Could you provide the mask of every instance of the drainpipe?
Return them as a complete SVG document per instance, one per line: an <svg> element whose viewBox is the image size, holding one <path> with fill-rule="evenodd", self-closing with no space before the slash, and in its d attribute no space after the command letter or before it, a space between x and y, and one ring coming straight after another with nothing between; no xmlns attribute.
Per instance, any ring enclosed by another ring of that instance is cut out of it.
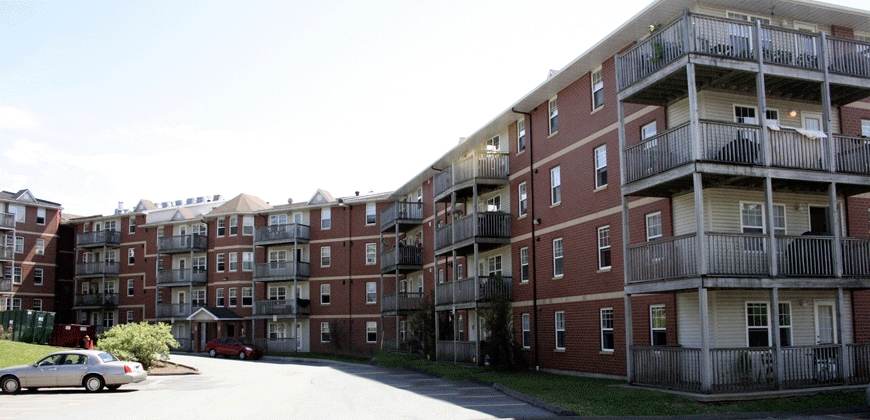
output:
<svg viewBox="0 0 870 420"><path fill-rule="evenodd" d="M536 215L534 209L534 184L535 174L533 154L533 144L532 139L533 127L532 123L533 119L531 114L512 108L511 110L528 118L528 128L527 133L528 137L527 146L529 154L529 171L530 169L528 196L529 214L529 218L531 229L530 263L530 281L532 285L533 295L533 316L534 333L532 336L534 340L534 348L535 370L539 372L539 351L538 328L538 311L536 273L536 229L535 225Z"/></svg>
<svg viewBox="0 0 870 420"><path fill-rule="evenodd" d="M348 239L347 254L347 262L348 266L347 270L348 284L348 349L353 354L352 346L353 336L352 324L353 322L352 313L352 259L352 219L351 215L352 211L352 205L348 205L347 220Z"/></svg>

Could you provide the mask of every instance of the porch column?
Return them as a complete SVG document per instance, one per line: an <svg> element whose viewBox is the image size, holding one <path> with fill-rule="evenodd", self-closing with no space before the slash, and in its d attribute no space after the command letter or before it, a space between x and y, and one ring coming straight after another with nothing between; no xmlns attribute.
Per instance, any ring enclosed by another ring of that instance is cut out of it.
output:
<svg viewBox="0 0 870 420"><path fill-rule="evenodd" d="M697 266L696 275L703 276L707 274L707 247L705 235L705 221L703 195L702 173L695 172L693 175L694 191L693 193L694 197L696 232L696 240Z"/></svg>
<svg viewBox="0 0 870 420"><path fill-rule="evenodd" d="M701 391L708 394L711 390L712 374L712 368L709 341L709 322L707 289L701 285L698 289L700 320L701 351L700 358L700 369Z"/></svg>
<svg viewBox="0 0 870 420"><path fill-rule="evenodd" d="M778 287L774 286L770 291L772 311L773 341L775 349L774 351L775 369L774 374L777 381L777 389L784 389L784 361L782 357L782 345L779 333L781 327L780 322L779 304Z"/></svg>
<svg viewBox="0 0 870 420"><path fill-rule="evenodd" d="M692 148L691 153L693 161L701 160L702 156L701 139L701 135L698 108L697 90L694 64L690 62L686 67L687 73L687 82L689 105L690 130L691 139L690 144Z"/></svg>
<svg viewBox="0 0 870 420"><path fill-rule="evenodd" d="M833 236L833 243L831 246L831 257L833 261L833 273L835 277L842 277L843 272L842 261L842 255L841 238L842 234L840 230L840 221L837 197L836 184L832 182L828 185L829 205L829 218L828 222Z"/></svg>
<svg viewBox="0 0 870 420"><path fill-rule="evenodd" d="M630 385L633 381L634 374L633 369L632 351L633 341L633 333L632 310L632 302L630 293L624 295L626 344L626 357L627 379Z"/></svg>
<svg viewBox="0 0 870 420"><path fill-rule="evenodd" d="M823 81L821 85L822 117L822 129L826 135L826 147L828 170L831 172L837 172L835 155L836 151L832 134L832 130L830 122L831 118L831 108L830 87L828 67L825 64L827 60L826 36L824 32L820 32L819 62L822 63L821 68L823 72Z"/></svg>
<svg viewBox="0 0 870 420"><path fill-rule="evenodd" d="M755 20L755 47L758 68L759 70L756 76L756 88L758 115L758 120L761 127L761 147L764 167L769 167L772 163L772 150L769 133L767 129L766 116L766 101L765 80L764 75L765 73L763 48L761 36L761 20Z"/></svg>
<svg viewBox="0 0 870 420"><path fill-rule="evenodd" d="M774 210L773 203L772 180L769 174L765 178L764 190L765 204L764 211L767 217L765 229L767 230L767 235L769 242L768 253L769 265L769 273L771 277L776 277L778 274L777 255L777 244L775 236Z"/></svg>
<svg viewBox="0 0 870 420"><path fill-rule="evenodd" d="M837 336L840 346L840 369L838 369L838 373L839 379L844 380L849 377L847 373L851 374L851 367L849 363L849 357L847 357L847 347L843 329L844 323L843 315L844 307L844 288L838 287L836 295L836 318L835 320L838 333Z"/></svg>

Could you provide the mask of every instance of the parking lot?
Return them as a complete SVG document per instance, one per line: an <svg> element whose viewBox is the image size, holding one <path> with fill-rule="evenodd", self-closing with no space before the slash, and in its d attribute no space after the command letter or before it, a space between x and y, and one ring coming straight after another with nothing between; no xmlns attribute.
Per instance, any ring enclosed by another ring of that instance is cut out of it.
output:
<svg viewBox="0 0 870 420"><path fill-rule="evenodd" d="M81 389L40 390L35 393L0 396L0 419L127 419L185 418L220 419L257 418L326 419L381 419L385 418L428 419L537 418L553 417L553 413L529 405L480 384L448 381L413 372L363 365L323 363L294 363L287 361L246 361L173 354L172 361L197 367L202 373L198 375L168 376L151 376L143 383L126 386L115 392L88 393Z"/></svg>

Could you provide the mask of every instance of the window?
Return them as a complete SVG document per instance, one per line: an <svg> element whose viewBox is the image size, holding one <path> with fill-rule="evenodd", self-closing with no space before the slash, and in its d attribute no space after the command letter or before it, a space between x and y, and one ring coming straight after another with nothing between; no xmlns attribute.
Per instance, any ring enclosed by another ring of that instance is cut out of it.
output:
<svg viewBox="0 0 870 420"><path fill-rule="evenodd" d="M488 276L491 277L501 276L502 272L502 259L501 255L492 256L487 258L488 268Z"/></svg>
<svg viewBox="0 0 870 420"><path fill-rule="evenodd" d="M8 213L11 213L15 215L14 219L16 223L25 223L25 206L21 205L8 204L7 209Z"/></svg>
<svg viewBox="0 0 870 420"><path fill-rule="evenodd" d="M748 347L768 347L770 343L769 319L768 304L764 302L746 302L747 342Z"/></svg>
<svg viewBox="0 0 870 420"><path fill-rule="evenodd" d="M445 280L444 275L444 269L442 268L438 270L438 282L440 283L444 283Z"/></svg>
<svg viewBox="0 0 870 420"><path fill-rule="evenodd" d="M4 304L4 310L20 310L21 308L21 299L19 298L6 298L3 300Z"/></svg>
<svg viewBox="0 0 870 420"><path fill-rule="evenodd" d="M225 304L225 295L224 290L226 290L222 288L218 288L215 295L216 297L216 306L219 307L223 307Z"/></svg>
<svg viewBox="0 0 870 420"><path fill-rule="evenodd" d="M321 295L320 301L322 305L329 305L331 301L331 284L320 284L320 297Z"/></svg>
<svg viewBox="0 0 870 420"><path fill-rule="evenodd" d="M522 347L526 349L530 348L531 341L530 326L530 314L524 312L521 317L522 339Z"/></svg>
<svg viewBox="0 0 870 420"><path fill-rule="evenodd" d="M558 109L557 98L553 97L548 103L549 121L549 134L551 135L555 134L558 130Z"/></svg>
<svg viewBox="0 0 870 420"><path fill-rule="evenodd" d="M368 321L370 322L366 322L366 343L373 343L377 342L377 322L373 321Z"/></svg>
<svg viewBox="0 0 870 420"><path fill-rule="evenodd" d="M366 251L366 265L376 264L377 259L376 255L377 251L377 247L376 243L367 243L365 251Z"/></svg>
<svg viewBox="0 0 870 420"><path fill-rule="evenodd" d="M600 67L592 73L591 77L592 99L592 109L594 110L600 108L604 103L604 86L603 79L602 70Z"/></svg>
<svg viewBox="0 0 870 420"><path fill-rule="evenodd" d="M114 250L109 250L111 251L107 251L105 257L105 261L109 264L114 264L116 261L116 251Z"/></svg>
<svg viewBox="0 0 870 420"><path fill-rule="evenodd" d="M495 152L500 151L500 137L497 135L487 140L486 145L486 150L489 151L493 151Z"/></svg>
<svg viewBox="0 0 870 420"><path fill-rule="evenodd" d="M126 314L126 323L133 323L134 321L134 311L127 311Z"/></svg>
<svg viewBox="0 0 870 420"><path fill-rule="evenodd" d="M779 309L779 320L780 328L779 330L780 346L792 346L792 333L791 310L790 302L780 302L778 307Z"/></svg>
<svg viewBox="0 0 870 420"><path fill-rule="evenodd" d="M866 137L870 137L870 120L865 119L861 119L861 130L862 136Z"/></svg>
<svg viewBox="0 0 870 420"><path fill-rule="evenodd" d="M253 252L242 252L242 270L245 271L252 271L253 269Z"/></svg>
<svg viewBox="0 0 870 420"><path fill-rule="evenodd" d="M563 350L566 348L565 335L565 315L564 311L556 311L555 314L555 344L557 350Z"/></svg>
<svg viewBox="0 0 870 420"><path fill-rule="evenodd" d="M268 289L268 300L282 301L286 301L286 286L270 286Z"/></svg>
<svg viewBox="0 0 870 420"><path fill-rule="evenodd" d="M321 210L321 229L330 229L331 227L331 209L329 208L324 208L322 209Z"/></svg>
<svg viewBox="0 0 870 420"><path fill-rule="evenodd" d="M727 11L726 15L729 19L733 19L753 22L757 21L761 21L765 25L770 25L771 23L769 18L758 17L735 12Z"/></svg>
<svg viewBox="0 0 870 420"><path fill-rule="evenodd" d="M216 254L216 270L217 272L221 272L225 271L225 254L221 253L220 254Z"/></svg>
<svg viewBox="0 0 870 420"><path fill-rule="evenodd" d="M128 233L131 234L135 234L136 232L136 218L134 217L130 217L128 223Z"/></svg>
<svg viewBox="0 0 870 420"><path fill-rule="evenodd" d="M366 304L373 304L377 302L377 282L366 282Z"/></svg>
<svg viewBox="0 0 870 420"><path fill-rule="evenodd" d="M561 201L561 184L560 165L555 167L550 170L551 192L551 205L559 204Z"/></svg>
<svg viewBox="0 0 870 420"><path fill-rule="evenodd" d="M253 235L254 231L254 220L253 216L244 216L243 219L243 232L242 230L243 235Z"/></svg>
<svg viewBox="0 0 870 420"><path fill-rule="evenodd" d="M242 290L242 306L247 307L249 307L253 305L253 288L251 287L243 287Z"/></svg>
<svg viewBox="0 0 870 420"><path fill-rule="evenodd" d="M603 226L598 228L598 254L599 270L611 268L611 259L610 236L609 226Z"/></svg>
<svg viewBox="0 0 870 420"><path fill-rule="evenodd" d="M526 148L526 134L525 123L524 119L517 120L517 147L518 153L523 152Z"/></svg>
<svg viewBox="0 0 870 420"><path fill-rule="evenodd" d="M757 124L756 115L756 110L754 107L738 106L734 105L734 122L744 124Z"/></svg>
<svg viewBox="0 0 870 420"><path fill-rule="evenodd" d="M135 280L133 279L128 279L127 282L127 296L134 296L135 292Z"/></svg>
<svg viewBox="0 0 870 420"><path fill-rule="evenodd" d="M320 248L321 254L320 263L321 267L329 267L331 264L331 247L327 246L325 246Z"/></svg>
<svg viewBox="0 0 870 420"><path fill-rule="evenodd" d="M646 124L641 127L641 138L644 140L651 138L657 134L657 125L656 121L653 121L647 124Z"/></svg>
<svg viewBox="0 0 870 420"><path fill-rule="evenodd" d="M527 215L528 208L527 207L527 186L525 182L519 184L518 188L519 206L519 217L523 217Z"/></svg>
<svg viewBox="0 0 870 420"><path fill-rule="evenodd" d="M613 313L613 308L603 308L600 310L601 332L601 351L613 351L614 349Z"/></svg>
<svg viewBox="0 0 870 420"><path fill-rule="evenodd" d="M663 346L667 344L666 323L666 311L664 305L651 305L650 310L651 346Z"/></svg>
<svg viewBox="0 0 870 420"><path fill-rule="evenodd" d="M286 262L287 260L287 251L285 250L276 250L272 251L269 251L269 263Z"/></svg>
<svg viewBox="0 0 870 420"><path fill-rule="evenodd" d="M45 240L42 238L37 238L36 241L35 251L36 255L44 255L45 249Z"/></svg>
<svg viewBox="0 0 870 420"><path fill-rule="evenodd" d="M14 251L16 253L23 253L24 251L24 237L20 236L16 236L15 238Z"/></svg>
<svg viewBox="0 0 870 420"><path fill-rule="evenodd" d="M104 222L104 227L106 231L114 231L112 232L118 231L117 225L117 221L113 220L109 221Z"/></svg>
<svg viewBox="0 0 870 420"><path fill-rule="evenodd" d="M41 298L34 298L32 302L32 309L35 311L42 311L43 306L42 303L43 303Z"/></svg>
<svg viewBox="0 0 870 420"><path fill-rule="evenodd" d="M192 267L194 273L201 273L206 271L206 257L202 256L193 258ZM183 260L181 260L183 266Z"/></svg>
<svg viewBox="0 0 870 420"><path fill-rule="evenodd" d="M128 249L128 265L134 265L135 261L135 249L131 247L131 248Z"/></svg>
<svg viewBox="0 0 870 420"><path fill-rule="evenodd" d="M238 231L238 217L234 216L230 218L230 228L229 235L232 236L237 235Z"/></svg>
<svg viewBox="0 0 870 420"><path fill-rule="evenodd" d="M237 271L238 267L238 253L236 252L231 252L233 253L229 253L229 272L233 272Z"/></svg>
<svg viewBox="0 0 870 420"><path fill-rule="evenodd" d="M647 241L649 241L662 237L661 212L655 212L646 215L646 229Z"/></svg>
<svg viewBox="0 0 870 420"><path fill-rule="evenodd" d="M225 235L226 225L226 220L222 218L223 219L218 219L216 223L217 225L217 233L216 233L218 237L221 237Z"/></svg>
<svg viewBox="0 0 870 420"><path fill-rule="evenodd" d="M501 199L500 195L496 195L496 196L488 198L486 201L486 211L491 212L496 212L501 210Z"/></svg>
<svg viewBox="0 0 870 420"><path fill-rule="evenodd" d="M277 215L270 215L270 219L269 224L271 226L282 225L287 224L287 215L285 214L279 214Z"/></svg>
<svg viewBox="0 0 870 420"><path fill-rule="evenodd" d="M321 322L320 327L320 339L322 343L329 343L331 340L330 330L330 326L329 322Z"/></svg>
<svg viewBox="0 0 870 420"><path fill-rule="evenodd" d="M105 329L109 329L112 328L115 324L115 316L114 312L107 312L103 313L103 320L102 324Z"/></svg>
<svg viewBox="0 0 870 420"><path fill-rule="evenodd" d="M553 266L554 270L553 273L554 277L559 277L563 276L563 249L562 238L558 238L553 241Z"/></svg>
<svg viewBox="0 0 870 420"><path fill-rule="evenodd" d="M462 264L457 264L457 271L456 273L457 279L463 279L464 277L464 265Z"/></svg>
<svg viewBox="0 0 870 420"><path fill-rule="evenodd" d="M39 268L34 268L33 273L33 281L34 285L39 286L43 285L44 279L44 273L43 269Z"/></svg>
<svg viewBox="0 0 870 420"><path fill-rule="evenodd" d="M521 283L525 283L529 281L529 247L524 247L520 249L521 279Z"/></svg>
<svg viewBox="0 0 870 420"><path fill-rule="evenodd" d="M206 295L205 290L194 290L191 294L191 305L195 307L205 307L207 302L206 301Z"/></svg>
<svg viewBox="0 0 870 420"><path fill-rule="evenodd" d="M16 267L12 268L12 279L14 284L21 284L22 282L22 267Z"/></svg>
<svg viewBox="0 0 870 420"><path fill-rule="evenodd" d="M228 297L229 303L229 307L236 307L237 305L237 288L230 288L229 291L229 299Z"/></svg>
<svg viewBox="0 0 870 420"><path fill-rule="evenodd" d="M370 225L375 224L376 220L376 204L374 203L367 203L366 206L366 220L365 218L366 225Z"/></svg>
<svg viewBox="0 0 870 420"><path fill-rule="evenodd" d="M46 223L46 209L44 208L37 208L37 212L36 223L39 225L45 225Z"/></svg>
<svg viewBox="0 0 870 420"><path fill-rule="evenodd" d="M608 181L607 176L607 156L606 145L602 145L594 150L595 178L595 188L601 188L607 185Z"/></svg>

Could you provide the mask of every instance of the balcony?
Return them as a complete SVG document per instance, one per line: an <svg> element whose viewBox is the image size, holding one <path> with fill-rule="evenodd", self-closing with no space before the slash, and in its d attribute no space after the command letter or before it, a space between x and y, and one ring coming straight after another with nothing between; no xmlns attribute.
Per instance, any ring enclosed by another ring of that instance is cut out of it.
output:
<svg viewBox="0 0 870 420"><path fill-rule="evenodd" d="M205 285L207 281L207 272L203 269L187 268L183 269L159 270L157 274L157 286L162 287L195 286Z"/></svg>
<svg viewBox="0 0 870 420"><path fill-rule="evenodd" d="M511 300L512 282L512 277L502 277L500 282L497 277L471 277L450 282L436 284L436 306L446 305L467 304L478 302L489 302L501 294L505 295L506 299Z"/></svg>
<svg viewBox="0 0 870 420"><path fill-rule="evenodd" d="M701 379L702 363L702 350L698 348L655 346L632 346L631 351L633 374L632 384L699 393L735 393L773 391L779 389L797 389L870 383L870 344L847 344L844 351L840 345L795 346L783 347L778 355L774 347L730 348L710 348L708 356L711 362L709 391L702 389ZM782 359L783 372L777 374L778 358Z"/></svg>
<svg viewBox="0 0 870 420"><path fill-rule="evenodd" d="M308 316L310 313L310 300L306 299L300 299L294 300L261 300L255 302L255 317L271 317L276 316L281 317Z"/></svg>
<svg viewBox="0 0 870 420"><path fill-rule="evenodd" d="M103 247L103 246L116 248L120 245L121 234L117 231L111 231L105 230L103 231L99 231L83 233L76 233L76 243L77 247L84 248Z"/></svg>
<svg viewBox="0 0 870 420"><path fill-rule="evenodd" d="M116 307L119 303L119 295L116 293L90 293L88 294L79 294L75 296L74 304L74 308L78 309L89 308Z"/></svg>
<svg viewBox="0 0 870 420"><path fill-rule="evenodd" d="M12 292L13 290L13 284L12 279L4 278L0 277L0 292Z"/></svg>
<svg viewBox="0 0 870 420"><path fill-rule="evenodd" d="M0 261L10 261L14 260L14 247L0 245Z"/></svg>
<svg viewBox="0 0 870 420"><path fill-rule="evenodd" d="M16 222L15 221L15 215L8 213L0 213L0 230L14 230Z"/></svg>
<svg viewBox="0 0 870 420"><path fill-rule="evenodd" d="M304 280L308 280L310 273L310 263L306 262L283 261L281 262L276 262L256 264L253 279L256 282L270 282L281 281Z"/></svg>
<svg viewBox="0 0 870 420"><path fill-rule="evenodd" d="M762 278L771 277L770 237L762 234L716 233L709 232L704 235L708 273L699 273L697 239L696 233L661 239L629 246L627 252L629 264L628 284L636 284L698 277L704 274L711 276ZM834 279L834 238L829 236L800 236L776 235L776 277ZM865 280L870 278L870 238L840 238L842 277Z"/></svg>
<svg viewBox="0 0 870 420"><path fill-rule="evenodd" d="M118 277L120 269L120 264L113 261L107 262L96 262L76 264L76 277L82 278L103 277Z"/></svg>
<svg viewBox="0 0 870 420"><path fill-rule="evenodd" d="M414 293L402 292L404 293L392 294L383 296L381 308L382 314L389 314L408 313L421 310L425 304L426 298L423 293Z"/></svg>
<svg viewBox="0 0 870 420"><path fill-rule="evenodd" d="M409 228L421 225L423 221L423 202L396 202L381 213L380 219L381 223L381 231L383 232L392 228L398 225L401 231L406 231L402 228Z"/></svg>
<svg viewBox="0 0 870 420"><path fill-rule="evenodd" d="M307 243L310 238L310 226L293 223L291 224L285 224L260 227L256 228L254 243L259 246L276 244L280 244L298 242Z"/></svg>
<svg viewBox="0 0 870 420"><path fill-rule="evenodd" d="M503 185L509 183L509 157L506 153L476 150L471 155L460 160L445 169L434 177L434 191L435 201L439 201L452 191L466 188L476 184Z"/></svg>
<svg viewBox="0 0 870 420"><path fill-rule="evenodd" d="M510 225L510 215L502 212L477 212L436 229L436 235L435 242L436 254L440 254L464 247L475 243L499 246L510 243L511 230Z"/></svg>
<svg viewBox="0 0 870 420"><path fill-rule="evenodd" d="M185 318L191 315L195 309L202 307L198 304L188 303L175 303L173 304L157 304L156 309L156 314L157 318Z"/></svg>
<svg viewBox="0 0 870 420"><path fill-rule="evenodd" d="M444 362L471 365L477 364L477 352L479 343L476 341L453 341L439 340L436 344L436 360L439 362Z"/></svg>
<svg viewBox="0 0 870 420"><path fill-rule="evenodd" d="M203 252L207 251L208 243L207 236L198 234L188 234L179 236L163 237L159 238L158 245L158 252L164 254L170 254L190 252Z"/></svg>
<svg viewBox="0 0 870 420"><path fill-rule="evenodd" d="M389 273L397 270L401 272L409 272L422 270L424 262L423 255L423 248L414 246L400 246L381 253L381 273Z"/></svg>
<svg viewBox="0 0 870 420"><path fill-rule="evenodd" d="M833 77L840 76L870 78L870 43L845 38L825 37L818 33L761 25L759 30L754 22L747 22L687 13L679 19L665 26L616 58L618 91L622 92L647 79L679 72L685 62L680 60L689 53L697 55L695 62L711 66L746 68L746 65L732 64L721 59L735 60L753 63L757 62L760 43L762 61L772 67L768 72L788 76L794 73L794 69L815 73L815 79L822 80L825 68Z"/></svg>

